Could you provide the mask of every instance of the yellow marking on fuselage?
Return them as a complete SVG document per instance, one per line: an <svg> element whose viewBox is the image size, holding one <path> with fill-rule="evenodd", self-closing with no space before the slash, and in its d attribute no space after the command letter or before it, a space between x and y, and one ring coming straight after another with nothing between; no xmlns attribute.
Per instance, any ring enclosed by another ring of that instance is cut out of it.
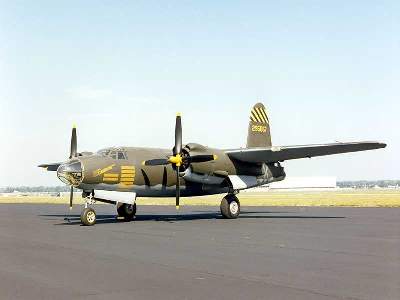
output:
<svg viewBox="0 0 400 300"><path fill-rule="evenodd" d="M93 176L96 177L103 174L112 169L115 165L116 164L112 164L112 165L106 167L102 169L98 169L94 171L93 172Z"/></svg>
<svg viewBox="0 0 400 300"><path fill-rule="evenodd" d="M106 173L102 176L107 177L117 177L120 175L117 173Z"/></svg>
<svg viewBox="0 0 400 300"><path fill-rule="evenodd" d="M103 182L114 182L112 183L117 182L118 182L118 178L103 178Z"/></svg>
<svg viewBox="0 0 400 300"><path fill-rule="evenodd" d="M124 185L133 185L134 179L136 173L135 166L121 166L120 181L121 184Z"/></svg>
<svg viewBox="0 0 400 300"><path fill-rule="evenodd" d="M121 166L121 170L123 170L128 169L126 170L130 169L129 170L135 169L135 166Z"/></svg>
<svg viewBox="0 0 400 300"><path fill-rule="evenodd" d="M126 176L124 175L128 176L131 175L129 176L134 176L135 175L135 171L121 171L121 176Z"/></svg>

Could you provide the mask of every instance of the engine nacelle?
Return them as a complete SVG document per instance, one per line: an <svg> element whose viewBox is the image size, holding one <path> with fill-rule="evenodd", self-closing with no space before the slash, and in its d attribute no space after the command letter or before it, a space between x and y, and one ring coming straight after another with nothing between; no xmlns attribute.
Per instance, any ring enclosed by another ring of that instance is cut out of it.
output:
<svg viewBox="0 0 400 300"><path fill-rule="evenodd" d="M224 180L224 178L206 174L202 174L194 173L192 172L190 167L183 172L179 173L181 177L188 181L202 184L213 185L220 185Z"/></svg>

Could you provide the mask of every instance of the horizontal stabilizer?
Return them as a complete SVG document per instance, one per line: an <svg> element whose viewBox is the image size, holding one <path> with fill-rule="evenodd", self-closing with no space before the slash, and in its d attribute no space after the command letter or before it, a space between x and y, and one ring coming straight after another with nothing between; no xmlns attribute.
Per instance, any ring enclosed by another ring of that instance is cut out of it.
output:
<svg viewBox="0 0 400 300"><path fill-rule="evenodd" d="M386 147L386 144L377 142L356 142L352 143L334 143L330 144L308 145L274 147L256 148L250 148L224 151L229 157L240 161L252 163L259 163L266 162L264 163L281 162L287 160L306 158L329 155L378 149Z"/></svg>

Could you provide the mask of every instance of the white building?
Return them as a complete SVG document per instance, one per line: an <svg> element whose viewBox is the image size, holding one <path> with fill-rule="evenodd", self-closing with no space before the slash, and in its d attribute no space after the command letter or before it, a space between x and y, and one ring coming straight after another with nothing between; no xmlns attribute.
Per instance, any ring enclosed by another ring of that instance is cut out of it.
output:
<svg viewBox="0 0 400 300"><path fill-rule="evenodd" d="M271 183L271 184L255 188L250 190L254 191L269 190L301 190L305 189L309 190L318 189L332 189L337 188L337 184L336 177L330 176L323 177L286 177L286 179L282 181L276 182Z"/></svg>

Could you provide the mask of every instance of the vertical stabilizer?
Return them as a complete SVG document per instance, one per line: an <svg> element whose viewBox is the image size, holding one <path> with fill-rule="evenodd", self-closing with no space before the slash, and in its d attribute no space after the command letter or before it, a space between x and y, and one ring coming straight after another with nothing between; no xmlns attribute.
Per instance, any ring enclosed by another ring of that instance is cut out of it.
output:
<svg viewBox="0 0 400 300"><path fill-rule="evenodd" d="M266 109L262 103L258 103L254 105L250 113L250 118L248 130L247 145L248 148L261 147L268 147L272 146L271 140L269 118Z"/></svg>

